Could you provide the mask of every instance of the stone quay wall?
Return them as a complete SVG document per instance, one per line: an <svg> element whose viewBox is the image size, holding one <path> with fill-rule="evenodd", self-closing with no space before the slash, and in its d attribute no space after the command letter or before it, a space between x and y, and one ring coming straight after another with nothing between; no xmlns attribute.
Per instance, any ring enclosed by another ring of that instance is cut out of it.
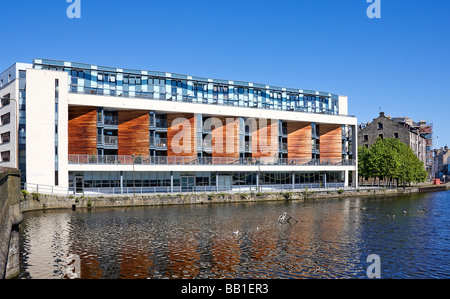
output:
<svg viewBox="0 0 450 299"><path fill-rule="evenodd" d="M19 247L19 226L23 219L20 207L20 200L21 196L20 191L21 187L20 176L20 171L16 169L6 168L0 168L0 279L11 278L17 276L20 270Z"/></svg>

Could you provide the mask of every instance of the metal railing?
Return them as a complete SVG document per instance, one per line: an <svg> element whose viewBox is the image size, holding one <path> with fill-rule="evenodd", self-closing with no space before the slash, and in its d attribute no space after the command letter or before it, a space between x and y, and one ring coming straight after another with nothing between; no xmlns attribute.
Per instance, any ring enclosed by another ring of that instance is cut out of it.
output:
<svg viewBox="0 0 450 299"><path fill-rule="evenodd" d="M109 136L105 135L104 138L104 144L107 145L112 145L117 146L118 144L118 136Z"/></svg>
<svg viewBox="0 0 450 299"><path fill-rule="evenodd" d="M285 143L279 143L279 151L287 151L288 149L288 145Z"/></svg>
<svg viewBox="0 0 450 299"><path fill-rule="evenodd" d="M69 84L69 92L73 93L95 95L100 95L129 98L135 98L181 102L189 103L208 104L226 106L231 106L261 109L278 110L291 111L316 114L337 115L355 117L354 115L340 114L330 109L324 109L307 107L293 106L295 107L284 108L280 105L261 103L260 99L253 99L253 104L248 101L240 101L224 100L220 101L216 99L200 97L196 97L191 95L177 95L175 96L168 92L164 93L155 92L133 91L119 91L111 89L95 88L81 86Z"/></svg>
<svg viewBox="0 0 450 299"><path fill-rule="evenodd" d="M117 126L118 124L118 118L113 116L105 115L104 118L103 123L104 125Z"/></svg>
<svg viewBox="0 0 450 299"><path fill-rule="evenodd" d="M98 144L102 144L106 146L118 146L118 136L101 135L97 135L97 142Z"/></svg>
<svg viewBox="0 0 450 299"><path fill-rule="evenodd" d="M308 166L320 165L341 166L355 166L355 160L351 159L308 159L286 158L260 157L262 158L243 158L221 157L207 157L161 156L150 156L138 155L134 156L128 155L76 155L70 154L68 159L69 164L116 164L131 165L135 164L154 165L233 165L274 165L297 166L301 165Z"/></svg>
<svg viewBox="0 0 450 299"><path fill-rule="evenodd" d="M354 183L346 187L344 183L319 183L273 184L265 184L261 182L260 186L252 185L221 185L217 186L213 185L203 186L140 186L90 187L60 187L40 184L26 183L21 184L22 190L26 190L30 193L66 195L76 194L80 195L85 194L99 195L104 194L159 194L170 193L175 194L188 192L189 193L220 192L234 193L259 192L271 192L313 190L319 192L337 191L340 189L347 191L364 190L377 190L382 188L383 186L379 184L369 184L356 186ZM386 188L395 188L391 186Z"/></svg>

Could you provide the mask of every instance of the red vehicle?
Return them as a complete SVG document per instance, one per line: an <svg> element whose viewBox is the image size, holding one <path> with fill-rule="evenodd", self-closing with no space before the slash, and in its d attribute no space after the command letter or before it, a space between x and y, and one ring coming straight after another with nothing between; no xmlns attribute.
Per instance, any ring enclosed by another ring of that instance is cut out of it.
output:
<svg viewBox="0 0 450 299"><path fill-rule="evenodd" d="M443 183L439 180L441 179L433 179L433 185L440 185Z"/></svg>

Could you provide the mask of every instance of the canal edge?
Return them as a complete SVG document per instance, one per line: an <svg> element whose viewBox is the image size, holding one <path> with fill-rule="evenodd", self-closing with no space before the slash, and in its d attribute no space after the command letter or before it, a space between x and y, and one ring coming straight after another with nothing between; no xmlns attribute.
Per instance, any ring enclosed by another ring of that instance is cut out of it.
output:
<svg viewBox="0 0 450 299"><path fill-rule="evenodd" d="M44 210L67 209L87 209L121 207L163 206L238 203L276 202L277 201L299 201L351 197L370 197L382 195L387 196L394 196L406 194L425 193L444 191L449 189L448 185L438 186L411 187L392 189L385 188L364 190L356 189L348 190L340 189L333 191L320 191L309 190L295 191L287 190L280 192L260 192L238 193L189 193L167 194L135 195L131 194L123 195L93 195L85 196L81 195L77 196L72 195L64 196L22 192L22 196L20 202L22 212L26 212Z"/></svg>

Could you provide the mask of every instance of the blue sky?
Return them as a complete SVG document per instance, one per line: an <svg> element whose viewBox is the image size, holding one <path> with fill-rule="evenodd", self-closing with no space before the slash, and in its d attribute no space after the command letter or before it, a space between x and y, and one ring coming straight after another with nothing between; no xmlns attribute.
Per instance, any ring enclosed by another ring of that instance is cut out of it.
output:
<svg viewBox="0 0 450 299"><path fill-rule="evenodd" d="M81 0L81 19L69 19L65 12L70 3L64 0L2 0L2 46L0 50L0 69L3 70L15 62L31 62L33 58L60 59L109 66L172 72L215 78L256 82L278 86L325 91L349 96L349 113L358 116L358 123L370 121L378 115L380 110L391 116L409 116L417 121L425 120L434 124L434 146L450 145L449 115L450 91L450 0L381 0L381 19L369 19L365 13L370 4L364 0L257 0L226 0L158 0Z"/></svg>

